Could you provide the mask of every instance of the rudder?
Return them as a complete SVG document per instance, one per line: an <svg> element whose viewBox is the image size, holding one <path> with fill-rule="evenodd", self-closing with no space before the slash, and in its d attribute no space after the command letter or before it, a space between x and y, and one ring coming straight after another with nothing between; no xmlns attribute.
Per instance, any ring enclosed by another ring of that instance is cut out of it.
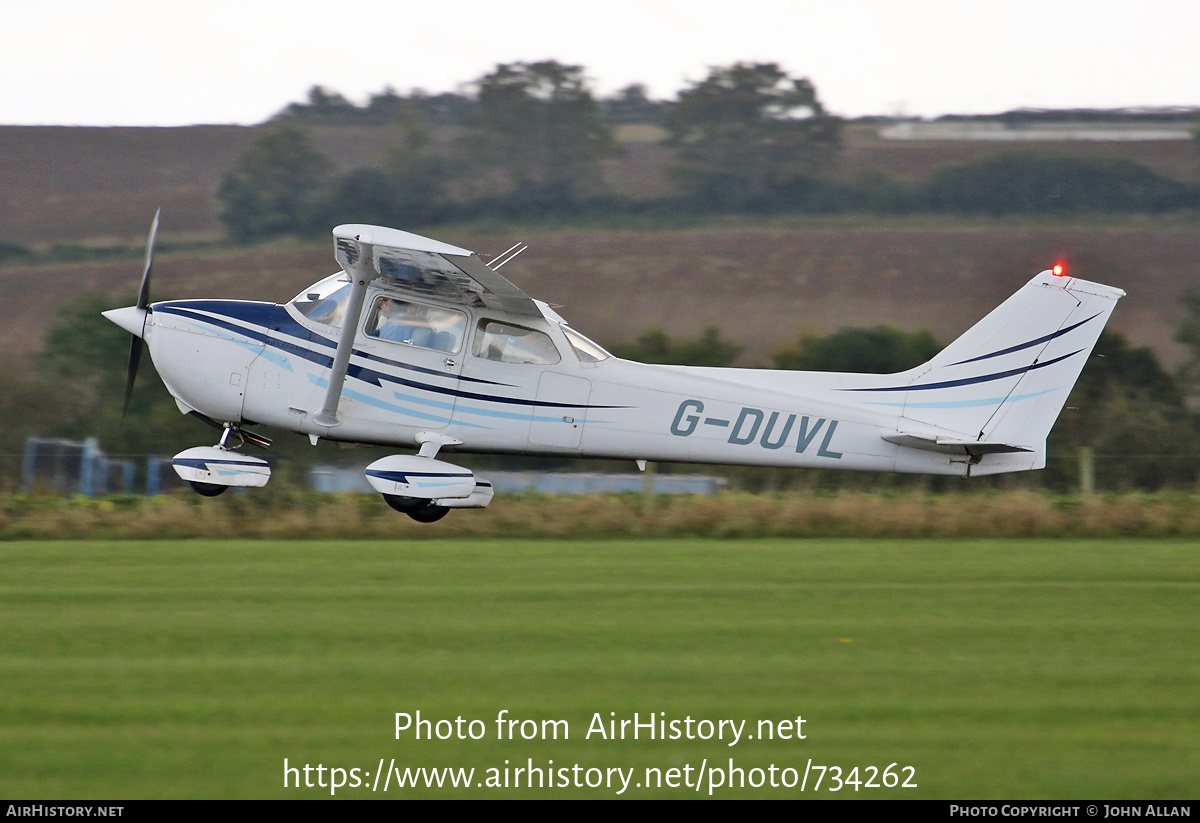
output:
<svg viewBox="0 0 1200 823"><path fill-rule="evenodd" d="M973 474L1041 467L1044 463L1045 440L1123 290L1048 272L1042 272L926 364L897 376L895 384L849 390L867 393L862 399L866 405L898 409L898 442L904 442L904 435L914 435L907 444L922 448L921 438L934 427L940 440L948 430L979 446L967 452L992 455Z"/></svg>

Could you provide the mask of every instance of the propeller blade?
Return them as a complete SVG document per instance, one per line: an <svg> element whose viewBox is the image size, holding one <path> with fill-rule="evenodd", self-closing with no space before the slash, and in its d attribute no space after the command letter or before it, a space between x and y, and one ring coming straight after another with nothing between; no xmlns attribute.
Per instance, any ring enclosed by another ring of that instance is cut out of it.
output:
<svg viewBox="0 0 1200 823"><path fill-rule="evenodd" d="M144 311L149 305L149 296L154 247L161 212L161 208L156 210L147 239L145 262L136 306ZM144 343L142 335L134 335L130 347L123 400L122 419L127 414L139 366Z"/></svg>
<svg viewBox="0 0 1200 823"><path fill-rule="evenodd" d="M159 224L161 209L157 209L152 223L147 241L144 269L137 302L137 307L145 309L149 304L149 290L153 258L153 249Z"/></svg>
<svg viewBox="0 0 1200 823"><path fill-rule="evenodd" d="M129 407L144 344L142 338L134 336L131 341L126 380L124 391L122 414L123 420Z"/></svg>

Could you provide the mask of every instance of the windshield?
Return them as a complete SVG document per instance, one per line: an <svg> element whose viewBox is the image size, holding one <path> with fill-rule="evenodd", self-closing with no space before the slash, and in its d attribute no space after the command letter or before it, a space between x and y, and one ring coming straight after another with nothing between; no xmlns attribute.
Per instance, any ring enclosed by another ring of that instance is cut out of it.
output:
<svg viewBox="0 0 1200 823"><path fill-rule="evenodd" d="M571 345L580 361L584 363L592 363L604 360L611 356L608 352L594 342L566 326L562 326L562 331Z"/></svg>
<svg viewBox="0 0 1200 823"><path fill-rule="evenodd" d="M342 326L347 301L350 295L351 285L345 273L338 273L327 278L310 287L293 299L292 304L301 314L316 322L338 328Z"/></svg>

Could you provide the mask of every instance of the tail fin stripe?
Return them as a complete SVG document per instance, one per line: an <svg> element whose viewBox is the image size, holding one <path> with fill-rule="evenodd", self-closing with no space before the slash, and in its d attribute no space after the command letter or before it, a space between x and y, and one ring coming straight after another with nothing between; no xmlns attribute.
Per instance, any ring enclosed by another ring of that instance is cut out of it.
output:
<svg viewBox="0 0 1200 823"><path fill-rule="evenodd" d="M866 401L867 405L879 406L933 409L969 408L989 406L998 406L1005 403L1012 403L1039 397L1054 391L1059 391L1063 387L1059 387L1038 392L1016 396L987 398L978 400L915 403L911 402L890 403L886 402L874 402Z"/></svg>
<svg viewBox="0 0 1200 823"><path fill-rule="evenodd" d="M1100 316L1099 312L1077 323L1031 341L991 353L949 364L949 366L961 365L1004 355L1042 344L1065 334Z"/></svg>
<svg viewBox="0 0 1200 823"><path fill-rule="evenodd" d="M921 385L908 385L872 388L864 388L842 389L842 391L865 392L869 391L880 392L901 392L949 388L995 381L1047 367L1080 353L1085 349L1080 349L1053 359L1023 367L981 376Z"/></svg>

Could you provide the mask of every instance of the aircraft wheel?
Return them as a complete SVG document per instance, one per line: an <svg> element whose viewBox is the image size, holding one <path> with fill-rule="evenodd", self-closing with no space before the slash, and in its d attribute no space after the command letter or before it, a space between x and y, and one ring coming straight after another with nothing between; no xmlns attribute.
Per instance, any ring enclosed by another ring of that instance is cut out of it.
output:
<svg viewBox="0 0 1200 823"><path fill-rule="evenodd" d="M189 484L194 491L202 496L211 497L215 497L225 492L228 486L193 481L189 481Z"/></svg>
<svg viewBox="0 0 1200 823"><path fill-rule="evenodd" d="M383 494L383 498L388 505L395 510L406 514L426 507L430 505L429 499Z"/></svg>
<svg viewBox="0 0 1200 823"><path fill-rule="evenodd" d="M425 523L430 523L435 522L443 518L451 510L447 507L430 504L422 508L407 512L408 516L418 522Z"/></svg>

